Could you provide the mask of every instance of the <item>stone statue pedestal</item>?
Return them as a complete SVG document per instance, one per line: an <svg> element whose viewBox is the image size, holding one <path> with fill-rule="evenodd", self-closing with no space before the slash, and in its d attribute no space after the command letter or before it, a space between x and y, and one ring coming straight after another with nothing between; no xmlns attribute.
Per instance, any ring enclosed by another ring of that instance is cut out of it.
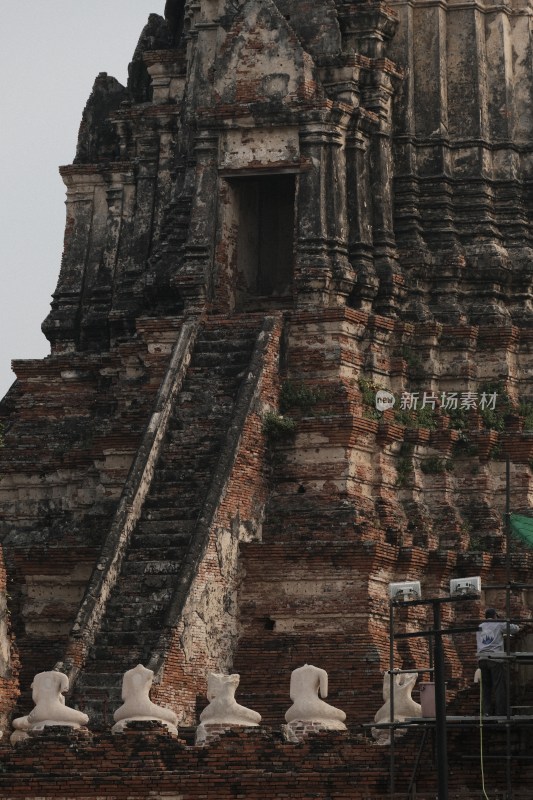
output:
<svg viewBox="0 0 533 800"><path fill-rule="evenodd" d="M199 746L206 746L215 741L216 741L229 732L233 732L248 731L252 728L256 728L259 726L241 725L217 724L210 724L200 723L196 730L195 740L195 744Z"/></svg>
<svg viewBox="0 0 533 800"><path fill-rule="evenodd" d="M158 720L149 719L127 720L120 731L123 734L134 734L139 733L144 734L167 735L170 733L175 737L175 732L169 724Z"/></svg>
<svg viewBox="0 0 533 800"><path fill-rule="evenodd" d="M87 727L82 727L76 728L68 725L58 724L53 725L47 725L40 730L36 729L28 731L28 738L32 739L36 738L45 739L79 739L84 740L88 737L90 738L92 734Z"/></svg>
<svg viewBox="0 0 533 800"><path fill-rule="evenodd" d="M326 726L320 722L310 722L296 721L281 726L283 739L289 743L299 743L306 739L309 735L334 731L347 731L346 726L332 728Z"/></svg>

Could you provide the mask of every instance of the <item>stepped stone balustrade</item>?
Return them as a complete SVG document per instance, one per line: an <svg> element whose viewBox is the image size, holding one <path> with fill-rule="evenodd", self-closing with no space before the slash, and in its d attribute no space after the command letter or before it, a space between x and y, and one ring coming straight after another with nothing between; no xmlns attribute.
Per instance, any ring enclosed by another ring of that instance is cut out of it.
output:
<svg viewBox="0 0 533 800"><path fill-rule="evenodd" d="M240 543L260 539L268 487L264 464L266 442L262 431L264 411L277 405L278 391L278 365L283 318L278 314L267 317L262 321L246 372L242 371L243 364L234 368L242 378L233 409L233 416L220 449L216 466L211 473L211 482L195 525L191 531L190 544L183 561L179 579L170 598L158 639L152 650L149 666L162 677L157 696L171 703L174 698L186 706L188 719L195 720L196 686L203 686L206 663L214 670L230 666L238 634L237 625L236 591L240 578L238 555ZM227 335L231 338L226 345L221 335L225 326L218 328L216 321L206 335L219 341L217 353L231 345L232 323L228 320ZM243 337L257 331L257 322L245 326L243 317L237 324L239 353L235 359L242 359ZM202 377L198 375L198 385L202 387Z"/></svg>
<svg viewBox="0 0 533 800"><path fill-rule="evenodd" d="M66 675L56 671L38 673L34 678L32 684L32 697L35 704L34 709L26 716L13 720L14 733L11 738L12 745L27 738L30 733L41 732L45 727L64 726L76 729L87 725L89 719L88 715L66 706L64 695L69 689L69 681Z"/></svg>
<svg viewBox="0 0 533 800"><path fill-rule="evenodd" d="M108 535L104 544L97 567L90 582L73 627L64 659L55 667L68 672L71 682L75 682L78 672L83 666L106 606L110 593L119 573L129 540L142 511L145 498L149 490L169 419L174 400L182 385L199 324L195 320L184 322L180 335L175 345L167 373L160 387L151 418L124 487L121 499Z"/></svg>
<svg viewBox="0 0 533 800"><path fill-rule="evenodd" d="M193 719L199 664L226 664L234 635L234 613L228 599L229 586L236 578L237 538L250 535L260 522L264 476L247 465L246 446L258 447L261 436L260 408L272 394L280 319L268 318L259 332L261 317L230 321L222 319L201 325L185 376L172 402L167 432L163 439L150 487L146 491L127 537L116 537L119 525L107 542L110 580L94 575L109 596L104 604L102 592L88 592L67 652L69 670L80 672L74 688L74 703L91 711L95 726L104 726L109 709L119 698L121 675L135 660L143 660L156 675L155 697L159 703L187 709L188 719ZM208 602L213 613L212 629L195 631L207 623L197 613ZM242 475L248 475L249 486L243 492Z"/></svg>
<svg viewBox="0 0 533 800"><path fill-rule="evenodd" d="M123 678L122 687L122 698L125 702L114 713L115 724L112 729L112 733L122 733L129 722L160 722L172 733L178 734L177 726L178 717L172 710L161 707L151 702L149 695L154 675L152 671L139 664L136 667L126 672Z"/></svg>

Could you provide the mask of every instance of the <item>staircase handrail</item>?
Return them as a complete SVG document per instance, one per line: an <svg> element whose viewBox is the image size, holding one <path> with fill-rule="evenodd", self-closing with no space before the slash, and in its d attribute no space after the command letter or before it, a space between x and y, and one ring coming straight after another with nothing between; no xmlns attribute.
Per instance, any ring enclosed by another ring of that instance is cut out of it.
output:
<svg viewBox="0 0 533 800"><path fill-rule="evenodd" d="M159 638L152 650L152 654L147 666L154 671L156 682L160 680L166 657L171 644L173 631L180 620L190 589L209 544L211 528L223 501L227 484L238 455L245 422L260 394L265 368L264 355L269 345L271 336L279 320L280 314L266 316L258 333L246 376L239 392L234 412L217 465L214 470L207 496L194 530L184 564L179 575L179 582L172 596Z"/></svg>
<svg viewBox="0 0 533 800"><path fill-rule="evenodd" d="M197 316L184 321L173 350L167 371L159 389L151 416L125 482L116 511L69 636L63 661L57 663L54 668L68 675L71 692L88 655L103 617L110 594L119 577L122 563L131 535L141 514L145 498L150 488L156 464L167 429L174 401L182 386L199 328L200 320Z"/></svg>

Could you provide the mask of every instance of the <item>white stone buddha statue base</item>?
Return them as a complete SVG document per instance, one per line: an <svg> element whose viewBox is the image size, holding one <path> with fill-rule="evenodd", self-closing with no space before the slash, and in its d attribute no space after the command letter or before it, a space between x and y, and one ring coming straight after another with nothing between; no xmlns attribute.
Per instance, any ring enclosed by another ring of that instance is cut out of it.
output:
<svg viewBox="0 0 533 800"><path fill-rule="evenodd" d="M177 715L170 709L159 706L151 702L149 695L154 675L153 671L140 664L124 674L122 688L122 698L125 702L114 713L115 724L112 728L112 733L122 733L129 722L155 721L161 723L172 733L178 735L177 727L178 719Z"/></svg>
<svg viewBox="0 0 533 800"><path fill-rule="evenodd" d="M345 723L346 715L343 711L332 706L320 699L319 694L323 697L327 697L328 691L328 676L325 670L306 664L292 672L290 686L290 698L294 702L285 715L286 722L293 726L298 723L303 723L318 726L317 730L347 730Z"/></svg>
<svg viewBox="0 0 533 800"><path fill-rule="evenodd" d="M14 732L11 736L10 740L13 745L28 739L30 734L42 732L46 727L57 726L78 729L87 724L89 718L86 714L66 706L63 693L69 690L69 678L63 673L55 671L49 671L36 674L32 683L32 698L36 706L27 716L18 718L13 721Z"/></svg>
<svg viewBox="0 0 533 800"><path fill-rule="evenodd" d="M418 672L397 674L393 675L394 687L394 722L402 722L408 718L422 717L422 707L412 699L411 694L418 677ZM383 681L383 698L385 702L375 715L374 722L379 723L386 723L390 721L391 714L390 691L390 674L385 671ZM390 730L385 728L371 728L372 735L379 745L389 745L391 740ZM396 739L405 733L405 729L399 729L393 732Z"/></svg>
<svg viewBox="0 0 533 800"><path fill-rule="evenodd" d="M207 696L210 702L200 715L200 723L196 732L196 744L204 744L219 737L226 731L237 728L257 727L261 721L261 716L256 712L238 704L235 699L235 693L241 677L237 674L227 675L216 673L209 673L208 677Z"/></svg>

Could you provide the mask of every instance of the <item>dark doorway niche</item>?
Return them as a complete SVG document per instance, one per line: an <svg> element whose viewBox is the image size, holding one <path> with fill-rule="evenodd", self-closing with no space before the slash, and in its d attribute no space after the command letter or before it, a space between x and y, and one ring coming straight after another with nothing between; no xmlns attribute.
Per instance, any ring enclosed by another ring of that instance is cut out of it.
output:
<svg viewBox="0 0 533 800"><path fill-rule="evenodd" d="M292 302L293 269L294 255L294 223L295 175L283 175L230 178L237 202L238 224L236 263L235 299L237 310L249 310L277 307L285 307Z"/></svg>

